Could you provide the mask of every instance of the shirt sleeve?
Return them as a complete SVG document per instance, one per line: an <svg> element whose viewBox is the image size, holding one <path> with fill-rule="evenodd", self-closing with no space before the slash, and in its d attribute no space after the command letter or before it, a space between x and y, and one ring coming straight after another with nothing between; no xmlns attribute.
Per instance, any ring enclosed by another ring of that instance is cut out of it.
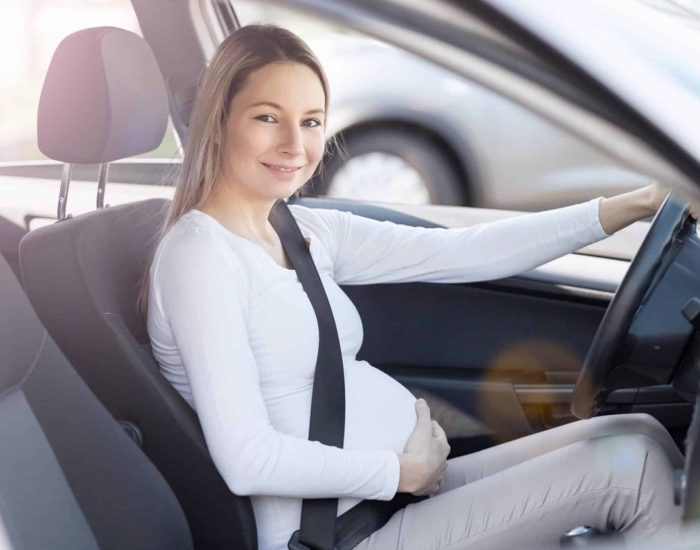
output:
<svg viewBox="0 0 700 550"><path fill-rule="evenodd" d="M349 285L410 282L415 281L449 283L470 282L503 278L521 273L608 236L600 224L598 212L600 197L581 204L535 213L530 213L466 228L425 228L402 225L387 221L377 221L343 211L307 208L292 205L293 213L321 240L333 263L336 283Z"/></svg>
<svg viewBox="0 0 700 550"><path fill-rule="evenodd" d="M399 456L391 450L346 450L303 439L279 432L271 425L259 386L259 374L248 340L246 325L247 283L242 267L225 245L215 246L210 239L195 235L168 244L151 271L153 307L160 307L169 326L187 373L197 411L212 458L230 489L238 495L269 495L304 498L351 497L366 499L389 500L395 495L399 481Z"/></svg>

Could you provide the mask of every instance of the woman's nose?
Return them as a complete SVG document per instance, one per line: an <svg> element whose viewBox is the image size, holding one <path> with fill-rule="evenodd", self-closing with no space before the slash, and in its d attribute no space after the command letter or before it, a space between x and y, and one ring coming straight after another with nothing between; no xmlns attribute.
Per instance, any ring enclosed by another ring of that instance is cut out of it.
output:
<svg viewBox="0 0 700 550"><path fill-rule="evenodd" d="M304 152L304 145L300 126L289 125L283 129L278 148L282 152L291 156L303 154Z"/></svg>

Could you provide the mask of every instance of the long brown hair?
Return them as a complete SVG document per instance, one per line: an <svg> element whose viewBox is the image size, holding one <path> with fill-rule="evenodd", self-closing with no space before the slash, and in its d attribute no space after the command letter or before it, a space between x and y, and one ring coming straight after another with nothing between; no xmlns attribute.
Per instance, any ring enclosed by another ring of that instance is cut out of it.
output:
<svg viewBox="0 0 700 550"><path fill-rule="evenodd" d="M327 112L329 101L329 88L326 76L318 59L303 40L288 30L272 25L247 25L233 32L220 45L205 72L194 103L182 164L177 176L175 193L154 248L176 221L187 212L202 205L209 197L222 172L222 149L231 101L245 85L251 73L272 63L289 62L306 65L319 76L325 95L325 108ZM142 315L146 316L148 299L150 260L139 284L137 306Z"/></svg>

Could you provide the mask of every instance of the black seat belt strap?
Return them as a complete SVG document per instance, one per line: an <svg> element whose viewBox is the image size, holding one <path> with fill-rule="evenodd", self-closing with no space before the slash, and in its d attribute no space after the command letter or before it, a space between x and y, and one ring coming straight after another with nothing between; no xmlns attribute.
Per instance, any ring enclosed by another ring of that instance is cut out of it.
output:
<svg viewBox="0 0 700 550"><path fill-rule="evenodd" d="M345 389L342 357L335 320L318 272L299 228L286 204L280 200L272 208L269 219L279 236L283 246L293 265L299 280L315 311L319 329L319 345L312 394L309 433L309 440L342 448L344 440L345 416ZM338 499L334 498L303 499L298 542L290 543L290 549L294 543L298 549L323 550L333 550Z"/></svg>
<svg viewBox="0 0 700 550"><path fill-rule="evenodd" d="M335 320L319 275L303 237L287 205L279 200L272 209L269 220L277 232L314 309L319 327L319 347L312 396L309 439L343 448L345 420L345 391L342 358ZM337 518L337 499L303 499L300 529L293 534L288 544L289 550L349 550L385 524L393 514L407 505L428 498L399 492L391 501L364 500Z"/></svg>

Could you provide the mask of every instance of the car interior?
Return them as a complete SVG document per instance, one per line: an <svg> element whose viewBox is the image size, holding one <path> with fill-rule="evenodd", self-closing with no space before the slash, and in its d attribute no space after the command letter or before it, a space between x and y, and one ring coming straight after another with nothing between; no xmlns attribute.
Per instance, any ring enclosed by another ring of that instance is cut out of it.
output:
<svg viewBox="0 0 700 550"><path fill-rule="evenodd" d="M18 253L11 250L0 263L0 348L4 359L0 376L0 522L14 548L257 548L255 520L249 499L231 493L212 462L195 412L163 377L152 354L144 319L136 308L137 285L149 261L168 206L167 199L154 199L106 207L21 234L14 225L10 240L21 240ZM639 253L626 274L603 276L590 285L575 258L564 259L566 274L542 271L502 280L468 284L413 283L343 287L361 314L365 338L360 357L391 375L434 408L447 433L454 457L576 420L571 405L582 415L647 412L661 421L687 456L685 472L678 472L678 500L688 521L700 515L696 442L700 421L693 414L700 379L697 367L700 350L695 328L700 325L700 239L683 203L671 198L657 217ZM38 141L45 155L64 164L58 211L66 213L72 165L104 165L151 150L161 141L170 111L187 107L188 99L177 102L157 56L145 40L123 29L98 26L69 35L57 49L46 77L39 106ZM375 219L432 228L441 225L396 209L357 202L305 197L290 200L314 208L337 208ZM591 257L588 265L603 266L606 260ZM182 97L191 99L192 89L185 87ZM147 12L146 2L133 2Z"/></svg>

